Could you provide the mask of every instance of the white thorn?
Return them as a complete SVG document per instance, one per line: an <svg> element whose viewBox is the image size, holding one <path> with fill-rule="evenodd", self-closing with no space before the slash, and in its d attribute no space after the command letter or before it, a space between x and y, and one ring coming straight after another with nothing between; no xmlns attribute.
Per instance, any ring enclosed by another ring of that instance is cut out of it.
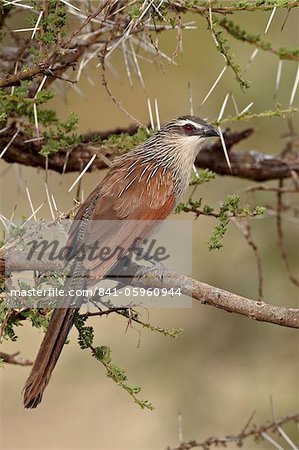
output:
<svg viewBox="0 0 299 450"><path fill-rule="evenodd" d="M193 171L197 178L199 178L199 174L197 169L195 165L194 163L192 169L193 167Z"/></svg>
<svg viewBox="0 0 299 450"><path fill-rule="evenodd" d="M43 203L39 205L39 207L35 210L34 211L24 223L22 224L20 228L22 228L31 220L33 216L35 216L44 205L45 203L44 201Z"/></svg>
<svg viewBox="0 0 299 450"><path fill-rule="evenodd" d="M239 115L239 110L237 104L237 103L233 94L231 94L232 99L234 106L236 114L237 115Z"/></svg>
<svg viewBox="0 0 299 450"><path fill-rule="evenodd" d="M144 81L140 68L136 54L134 47L131 40L129 41L133 57L133 60L135 64L138 76L139 76L141 84L144 90L145 90L145 85Z"/></svg>
<svg viewBox="0 0 299 450"><path fill-rule="evenodd" d="M0 134L4 132L9 129L9 126L8 126L4 127L4 128L0 130Z"/></svg>
<svg viewBox="0 0 299 450"><path fill-rule="evenodd" d="M21 4L16 1L10 1L6 0L5 2L4 0L4 6L8 6L10 5L17 6L21 7L25 9L33 9L33 6L32 6Z"/></svg>
<svg viewBox="0 0 299 450"><path fill-rule="evenodd" d="M268 31L273 18L275 13L277 9L277 5L276 7L275 5L272 11L267 24L265 30L264 34L266 34Z"/></svg>
<svg viewBox="0 0 299 450"><path fill-rule="evenodd" d="M259 51L259 50L257 47L252 53L249 59L248 64L249 64L254 60L257 55Z"/></svg>
<svg viewBox="0 0 299 450"><path fill-rule="evenodd" d="M8 143L2 151L0 155L0 159L1 159L12 143L18 134L20 130L20 129L19 127L12 137Z"/></svg>
<svg viewBox="0 0 299 450"><path fill-rule="evenodd" d="M178 418L178 423L179 439L179 443L182 444L183 442L183 430L182 421L182 417L181 413L179 413Z"/></svg>
<svg viewBox="0 0 299 450"><path fill-rule="evenodd" d="M255 102L252 102L244 108L239 114L240 115L245 114L251 107L254 103Z"/></svg>
<svg viewBox="0 0 299 450"><path fill-rule="evenodd" d="M225 110L226 105L229 97L230 93L227 93L222 105L217 121L220 121L222 117Z"/></svg>
<svg viewBox="0 0 299 450"><path fill-rule="evenodd" d="M46 81L47 77L47 75L45 75L42 80L39 86L35 95L35 99L37 95L40 91L41 91ZM50 65L49 70L51 67Z"/></svg>
<svg viewBox="0 0 299 450"><path fill-rule="evenodd" d="M68 192L72 192L71 191L82 177L91 165L97 156L97 154L94 154L90 160L82 171L76 179L72 185L69 189Z"/></svg>
<svg viewBox="0 0 299 450"><path fill-rule="evenodd" d="M16 225L4 216L5 215L0 214L0 219L6 231L9 231L9 227L15 227Z"/></svg>
<svg viewBox="0 0 299 450"><path fill-rule="evenodd" d="M83 67L84 67L85 60L83 57L80 61L80 63L76 79L77 83L79 81Z"/></svg>
<svg viewBox="0 0 299 450"><path fill-rule="evenodd" d="M31 210L32 213L35 221L37 220L34 209L30 193L28 188L26 185L26 192L28 199Z"/></svg>
<svg viewBox="0 0 299 450"><path fill-rule="evenodd" d="M219 132L222 145L224 152L225 157L229 168L232 173L232 171L231 165L228 153L225 142L223 134L221 129L219 125L218 127L218 130Z"/></svg>
<svg viewBox="0 0 299 450"><path fill-rule="evenodd" d="M155 129L153 117L151 105L150 99L148 98L147 100L148 108L150 119L151 127L153 131Z"/></svg>
<svg viewBox="0 0 299 450"><path fill-rule="evenodd" d="M137 24L138 25L143 17L151 6L154 1L155 0L150 0L147 6L141 14L138 19L134 26L135 28ZM146 1L144 4L145 6Z"/></svg>
<svg viewBox="0 0 299 450"><path fill-rule="evenodd" d="M219 44L215 35L213 28L212 11L211 6L211 0L209 0L209 20L210 26L212 37L215 43L217 48L219 47ZM222 55L226 61L226 57L223 53Z"/></svg>
<svg viewBox="0 0 299 450"><path fill-rule="evenodd" d="M51 215L52 219L55 220L55 216L53 210L51 201L48 189L47 183L45 182L44 184L45 186L47 199Z"/></svg>
<svg viewBox="0 0 299 450"><path fill-rule="evenodd" d="M190 82L188 82L189 99L190 113L190 114L192 117L194 113L193 108L193 100L191 86Z"/></svg>
<svg viewBox="0 0 299 450"><path fill-rule="evenodd" d="M160 125L160 121L159 112L157 98L155 98L155 112L157 124L157 128L159 131L161 127Z"/></svg>
<svg viewBox="0 0 299 450"><path fill-rule="evenodd" d="M284 450L283 447L282 447L270 436L265 432L262 432L261 434L263 438L269 442L275 447L279 450Z"/></svg>
<svg viewBox="0 0 299 450"><path fill-rule="evenodd" d="M211 94L213 90L214 90L221 78L225 72L228 66L226 64L215 81L210 89L208 93L205 97L201 104L202 105L203 105Z"/></svg>
<svg viewBox="0 0 299 450"><path fill-rule="evenodd" d="M170 63L174 65L177 65L177 63L171 58L160 50L159 49L157 50L157 45L155 46L150 42L140 37L139 40L136 39L132 37L130 39L137 45L142 48L146 51L153 54L157 54L157 51L160 56L164 58Z"/></svg>
<svg viewBox="0 0 299 450"><path fill-rule="evenodd" d="M58 213L58 211L57 204L53 195L52 193L51 196L51 197L54 208L56 213Z"/></svg>
<svg viewBox="0 0 299 450"><path fill-rule="evenodd" d="M92 87L95 87L95 83L94 81L88 73L87 72L86 77L89 83Z"/></svg>
<svg viewBox="0 0 299 450"><path fill-rule="evenodd" d="M72 8L82 13L83 11L81 10L77 7L68 2L69 1L63 0L61 0L59 1L70 7L71 8Z"/></svg>
<svg viewBox="0 0 299 450"><path fill-rule="evenodd" d="M130 86L133 87L133 83L130 69L129 62L127 54L127 50L126 46L124 42L122 42L122 47L124 59L126 70Z"/></svg>
<svg viewBox="0 0 299 450"><path fill-rule="evenodd" d="M286 441L293 450L298 450L298 448L291 439L285 431L279 426L277 428L278 431L281 435Z"/></svg>
<svg viewBox="0 0 299 450"><path fill-rule="evenodd" d="M37 106L35 102L33 105L34 116L35 126L36 130L37 138L40 138L39 129L38 119L37 110Z"/></svg>
<svg viewBox="0 0 299 450"><path fill-rule="evenodd" d="M24 32L33 31L35 30L35 27L31 27L29 28L13 29L12 32L16 33L20 32Z"/></svg>
<svg viewBox="0 0 299 450"><path fill-rule="evenodd" d="M44 139L40 137L38 138L34 138L26 140L23 142L26 143L38 141Z"/></svg>
<svg viewBox="0 0 299 450"><path fill-rule="evenodd" d="M132 0L132 1L127 4L126 4L118 9L114 11L108 16L109 18L118 13L125 8L126 8L136 2L136 0Z"/></svg>
<svg viewBox="0 0 299 450"><path fill-rule="evenodd" d="M83 91L75 84L71 83L70 85L73 90L80 96L83 98L85 98L85 95Z"/></svg>
<svg viewBox="0 0 299 450"><path fill-rule="evenodd" d="M275 93L276 96L278 92L281 79L282 68L282 64L283 62L280 58L278 65L276 80Z"/></svg>
<svg viewBox="0 0 299 450"><path fill-rule="evenodd" d="M212 12L211 5L212 7L211 0L209 0L209 8L208 6L209 14L209 19L211 31L212 31L213 27L212 14Z"/></svg>
<svg viewBox="0 0 299 450"><path fill-rule="evenodd" d="M295 98L296 92L298 86L299 80L299 63L298 65L297 72L296 74L295 81L293 86L291 95L289 104L290 108L293 104Z"/></svg>
<svg viewBox="0 0 299 450"><path fill-rule="evenodd" d="M17 208L17 204L15 204L15 205L12 212L10 219L11 223L13 219L14 218L15 212Z"/></svg>
<svg viewBox="0 0 299 450"><path fill-rule="evenodd" d="M43 14L43 11L41 11L36 22L35 26L33 30L33 32L30 39L32 40L33 39L35 35L37 30L39 29L38 27Z"/></svg>
<svg viewBox="0 0 299 450"><path fill-rule="evenodd" d="M18 66L18 62L17 60L15 66L14 70L14 74L18 73L17 72ZM12 86L11 91L11 95L12 95L14 94L15 86Z"/></svg>

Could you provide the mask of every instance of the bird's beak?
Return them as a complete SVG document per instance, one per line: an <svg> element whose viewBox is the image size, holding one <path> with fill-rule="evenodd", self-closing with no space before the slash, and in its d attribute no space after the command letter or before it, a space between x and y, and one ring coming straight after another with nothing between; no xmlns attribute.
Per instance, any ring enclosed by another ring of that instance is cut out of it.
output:
<svg viewBox="0 0 299 450"><path fill-rule="evenodd" d="M214 127L210 126L208 127L206 127L203 131L205 137L219 137L219 133Z"/></svg>

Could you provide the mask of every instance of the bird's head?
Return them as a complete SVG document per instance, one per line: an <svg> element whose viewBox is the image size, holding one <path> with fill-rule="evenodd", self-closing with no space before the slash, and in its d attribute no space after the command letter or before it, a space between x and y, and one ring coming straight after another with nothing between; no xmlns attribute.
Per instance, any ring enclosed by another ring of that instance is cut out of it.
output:
<svg viewBox="0 0 299 450"><path fill-rule="evenodd" d="M166 149L173 149L177 153L181 153L185 156L189 155L195 158L203 142L210 137L219 137L219 133L214 127L204 120L195 116L185 115L166 123L159 131L156 135L157 140Z"/></svg>

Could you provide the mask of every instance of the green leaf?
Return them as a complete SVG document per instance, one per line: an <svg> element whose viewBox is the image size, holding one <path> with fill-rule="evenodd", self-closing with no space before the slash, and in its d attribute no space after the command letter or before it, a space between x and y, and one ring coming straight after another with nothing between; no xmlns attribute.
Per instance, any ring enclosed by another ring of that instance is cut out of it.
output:
<svg viewBox="0 0 299 450"><path fill-rule="evenodd" d="M153 409L151 403L146 400L140 400L135 396L140 393L141 389L138 385L127 384L127 375L124 369L113 363L112 362L110 346L93 346L94 331L92 327L85 325L86 317L79 315L76 319L75 324L79 333L78 341L81 348L85 349L89 348L95 358L102 363L106 370L107 377L111 379L129 393L129 394L141 408Z"/></svg>

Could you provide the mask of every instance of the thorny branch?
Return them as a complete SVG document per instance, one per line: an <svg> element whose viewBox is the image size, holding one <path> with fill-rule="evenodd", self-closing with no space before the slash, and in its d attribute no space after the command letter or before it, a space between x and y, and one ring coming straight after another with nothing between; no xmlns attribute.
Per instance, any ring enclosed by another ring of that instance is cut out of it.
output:
<svg viewBox="0 0 299 450"><path fill-rule="evenodd" d="M42 60L37 63L32 64L30 60L30 53L26 52L26 62L29 67L20 70L14 73L15 59L11 54L11 50L4 48L2 52L3 61L11 61L9 67L6 67L6 75L0 79L0 86L1 88L19 85L22 80L33 80L29 88L29 94L33 98L43 78L33 79L41 75L46 77L43 87L47 88L56 78L61 76L69 67L75 67L75 64L81 60L79 70L80 74L87 63L97 56L110 56L114 50L128 43L133 36L141 35L145 35L146 31L160 31L171 29L170 25L160 25L157 27L147 20L148 14L141 20L136 20L132 19L129 23L125 3L121 1L108 1L101 2L101 5L82 19L82 14L77 17L82 20L79 25L64 41L60 40L49 53L44 56ZM151 53L157 53L153 44L149 39L141 44ZM91 31L86 31L87 25L94 22L97 27ZM15 7L21 7L17 3ZM6 18L11 14L7 13ZM184 24L180 26L184 29ZM13 38L16 36L12 33ZM71 9L70 12L75 11ZM30 41L26 44L29 45Z"/></svg>
<svg viewBox="0 0 299 450"><path fill-rule="evenodd" d="M249 424L238 434L223 436L225 437L211 437L201 442L194 440L189 441L181 443L178 447L167 447L167 450L191 450L197 448L201 448L205 450L208 450L213 447L224 447L226 448L229 443L235 443L239 448L244 444L244 440L251 437L256 441L266 441L267 433L274 433L279 431L279 427L288 423L292 422L299 423L299 413L294 413L294 414L286 416L278 420L273 420L261 425L253 425L249 428ZM279 446L278 448L283 448Z"/></svg>
<svg viewBox="0 0 299 450"><path fill-rule="evenodd" d="M237 39L248 43L253 45L257 48L271 53L277 56L282 60L288 60L299 61L299 50L291 51L287 51L284 49L277 49L273 48L269 42L265 42L261 40L259 36L255 36L253 35L247 34L237 26L230 21L225 18L218 23L223 28L230 34Z"/></svg>
<svg viewBox="0 0 299 450"><path fill-rule="evenodd" d="M203 304L209 305L226 311L242 315L248 318L255 320L293 328L299 328L299 309L295 308L288 308L246 298L193 279L184 275L173 272L165 269L163 276L163 287L170 289L180 289L182 294L193 298ZM31 270L38 270L44 272L54 271L59 269L60 265L55 261L43 261L27 260L25 255L14 248L10 248L9 252L5 252L5 246L0 252L0 275L3 277L10 272L14 271ZM158 270L154 270L142 277L145 267L130 262L129 269L124 269L121 273L120 283L123 277L131 279L132 286L157 288L161 288L161 280Z"/></svg>
<svg viewBox="0 0 299 450"><path fill-rule="evenodd" d="M227 148L229 152L232 168L231 172L224 157L221 142L206 143L196 158L196 165L201 168L207 168L220 175L226 175L258 181L264 181L291 177L292 172L299 173L299 160L293 153L282 156L275 156L254 151L242 152L230 149L240 141L247 138L253 133L253 129L246 129L239 132L235 132L228 130L224 133ZM92 141L96 138L102 141L113 135L118 135L122 133L126 133L132 136L136 133L137 127L133 125L127 128L118 129L102 132L88 133L82 137L82 142L71 149L62 149L48 157L48 169L56 171L60 173L67 172L80 171L88 162L95 153L98 155L89 171L106 168L107 164L105 158L111 160L119 154L119 150L102 143L97 144ZM45 158L40 153L44 140L33 142L23 142L29 140L33 137L21 130L2 157L7 163L18 163L28 166L45 168ZM17 124L13 124L0 135L1 149L5 148L16 131Z"/></svg>
<svg viewBox="0 0 299 450"><path fill-rule="evenodd" d="M251 11L264 10L262 11L272 10L275 5L269 2L244 2L240 2L239 6L237 1L227 6L221 1L221 6L209 5L202 6L196 5L190 5L190 3L183 0L178 1L167 1L168 5L178 11L183 12L196 12L203 15L207 14L210 10L215 13L225 14L229 14L240 11ZM294 8L299 6L299 1L288 1L287 8ZM276 6L280 8L284 8L287 6L281 2L277 2Z"/></svg>
<svg viewBox="0 0 299 450"><path fill-rule="evenodd" d="M76 41L72 42L73 39L96 17L109 5L109 1L105 1L102 5L89 14L79 27L67 38L46 55L42 61L28 68L12 74L9 73L0 79L0 88L19 85L22 80L31 79L36 76L42 74L48 77L43 87L47 87L56 77L56 71L59 76L69 67L73 65L83 54L86 51L99 39L99 35L102 35L105 30L99 29L99 33L92 33L85 41L83 45ZM38 84L34 83L29 87L29 92L33 98L41 80L39 80ZM55 63L57 67L53 67ZM105 21L106 17L103 19Z"/></svg>
<svg viewBox="0 0 299 450"><path fill-rule="evenodd" d="M93 57L85 56L89 51L95 57L109 55L123 44L126 45L128 40L135 35L149 36L147 40L141 44L151 53L156 53L160 58L162 54L156 47L149 32L153 31L158 32L172 28L168 23L156 26L155 22L148 21L149 14L153 11L159 16L160 12L157 8L149 8L145 1L138 19L132 19L128 24L126 5L119 1L104 1L98 8L86 15L82 10L76 17L81 20L80 25L65 39L60 38L48 53L44 54L44 46L40 47L42 58L38 63L32 63L27 46L33 43L25 40L26 52L23 52L23 58L28 67L15 71L15 59L10 50L4 48L1 55L3 60L11 63L5 69L6 75L0 78L0 87L9 87L19 85L22 80L33 80L29 88L29 95L33 98L43 78L38 77L45 77L44 88L48 87L55 79L60 77L69 67L74 67L81 59L79 73ZM274 6L278 8L286 8L285 3L275 5L271 4L254 4L234 5L208 6L190 5L190 2L182 1L170 2L166 1L163 6L177 13L195 12L205 17L210 13L229 14L238 11L272 10ZM5 6L1 16L1 26L5 25L5 21L14 11ZM298 1L288 2L287 6L289 10L298 6ZM87 25L94 22L98 26L91 31L86 31ZM178 33L185 27L180 21L177 25ZM44 7L41 11L46 16L48 11ZM16 39L16 35L11 31L12 38ZM22 7L15 2L14 7ZM165 59L174 60L163 55ZM70 12L74 13L74 9L70 8ZM43 36L44 29L40 32ZM134 6L134 0L130 6ZM35 76L39 79L34 80Z"/></svg>

